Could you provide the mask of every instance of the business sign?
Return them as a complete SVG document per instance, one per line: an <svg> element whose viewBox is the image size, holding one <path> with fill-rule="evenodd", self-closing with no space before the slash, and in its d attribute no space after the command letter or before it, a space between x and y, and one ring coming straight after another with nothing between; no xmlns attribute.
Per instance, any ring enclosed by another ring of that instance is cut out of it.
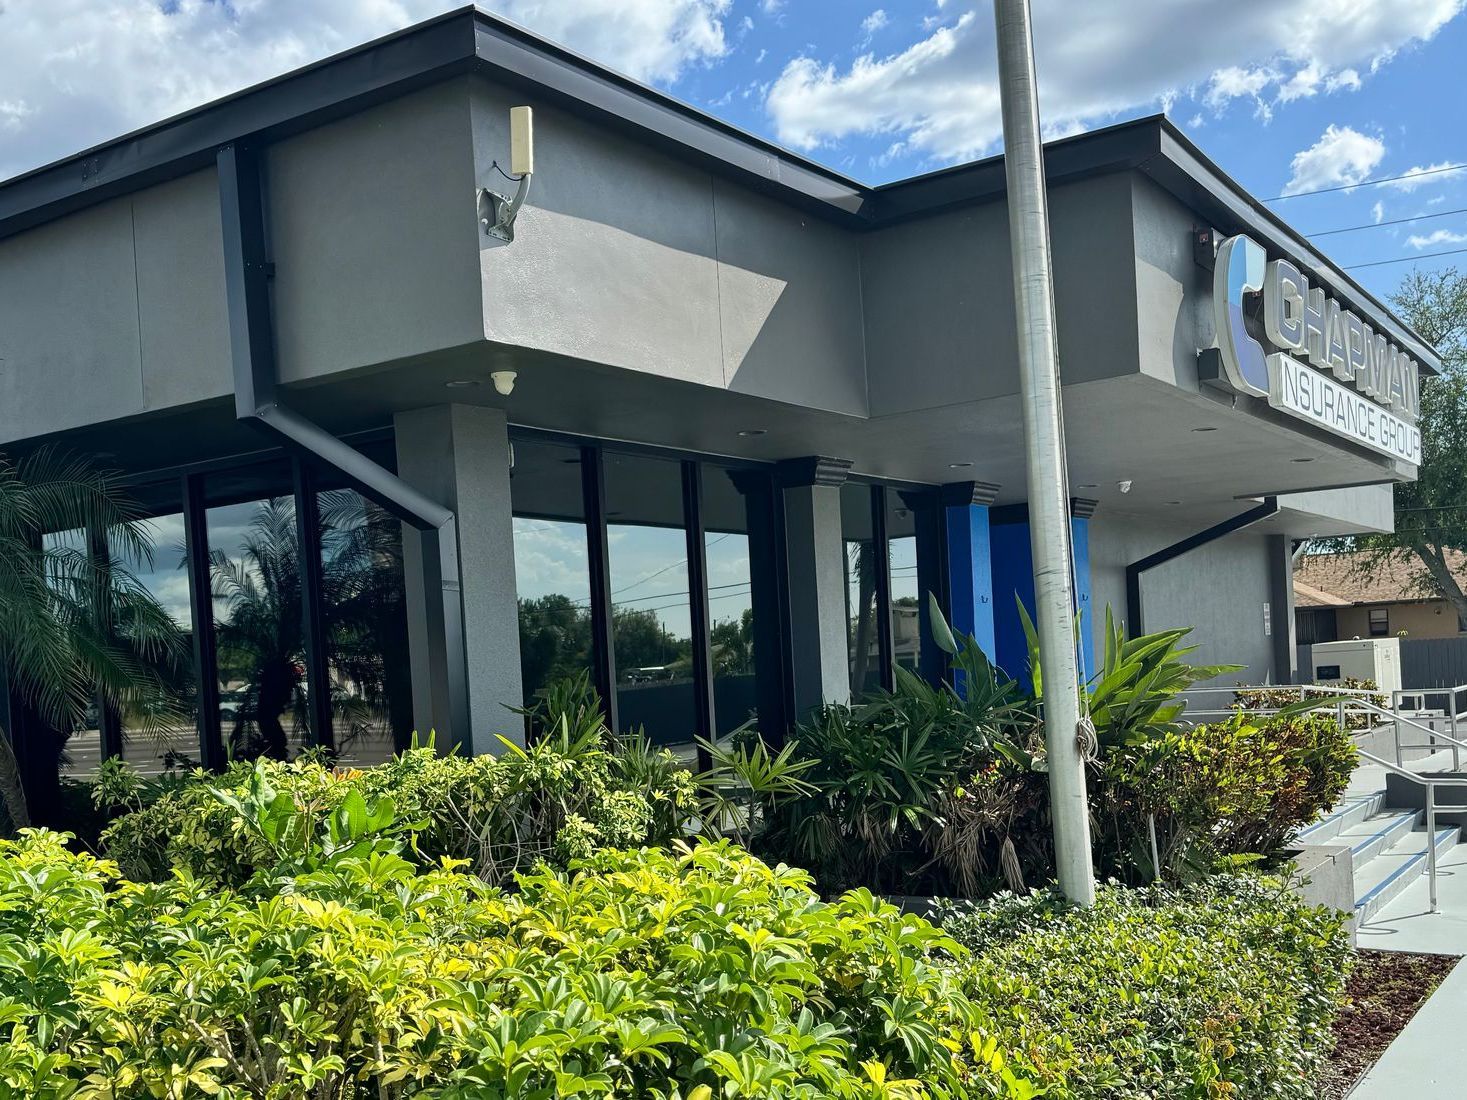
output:
<svg viewBox="0 0 1467 1100"><path fill-rule="evenodd" d="M1285 259L1269 261L1262 246L1243 234L1226 239L1217 251L1214 273L1217 354L1223 380L1235 391L1268 399L1270 406L1412 465L1420 464L1419 399L1419 367L1411 357L1319 288L1310 286L1302 271Z"/></svg>

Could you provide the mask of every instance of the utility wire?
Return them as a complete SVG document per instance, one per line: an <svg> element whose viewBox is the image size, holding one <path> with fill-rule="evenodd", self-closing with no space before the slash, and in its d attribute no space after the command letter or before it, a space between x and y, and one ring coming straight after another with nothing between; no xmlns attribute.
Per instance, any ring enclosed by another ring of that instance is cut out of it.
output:
<svg viewBox="0 0 1467 1100"><path fill-rule="evenodd" d="M1382 266L1462 254L1467 254L1467 247L1421 254L1349 265L1345 265L1344 270L1352 270Z"/></svg>
<svg viewBox="0 0 1467 1100"><path fill-rule="evenodd" d="M1353 232L1369 229L1378 228L1467 213L1467 207L1369 223L1318 232L1304 235L1308 239Z"/></svg>
<svg viewBox="0 0 1467 1100"><path fill-rule="evenodd" d="M1416 179L1426 176L1455 171L1467 168L1467 163L1461 163L1408 172L1398 175L1351 183L1280 195L1263 201L1267 203L1283 201L1300 197L1351 190L1358 188L1378 185L1408 179Z"/></svg>

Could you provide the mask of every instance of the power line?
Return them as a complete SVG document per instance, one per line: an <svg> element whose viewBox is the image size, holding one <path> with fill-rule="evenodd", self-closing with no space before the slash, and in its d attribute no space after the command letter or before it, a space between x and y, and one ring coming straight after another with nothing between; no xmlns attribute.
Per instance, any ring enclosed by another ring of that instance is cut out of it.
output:
<svg viewBox="0 0 1467 1100"><path fill-rule="evenodd" d="M1444 211L1417 215L1410 217L1393 219L1328 230L1304 235L1308 239L1314 239L1320 237L1334 235L1415 222L1459 214L1467 213L1467 207Z"/></svg>
<svg viewBox="0 0 1467 1100"><path fill-rule="evenodd" d="M1442 257L1463 254L1467 254L1467 247L1430 253L1424 253L1414 256L1407 256L1350 265L1345 265L1345 270L1353 270Z"/></svg>
<svg viewBox="0 0 1467 1100"><path fill-rule="evenodd" d="M1467 162L1427 169L1411 171L1398 175L1304 191L1286 194L1263 200L1266 204L1295 198L1343 191L1421 177L1459 170L1467 167Z"/></svg>

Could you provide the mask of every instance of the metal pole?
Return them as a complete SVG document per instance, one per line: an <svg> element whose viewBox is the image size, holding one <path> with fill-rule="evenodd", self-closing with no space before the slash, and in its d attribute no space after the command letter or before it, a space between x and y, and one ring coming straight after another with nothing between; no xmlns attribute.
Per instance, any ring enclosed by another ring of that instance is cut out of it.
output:
<svg viewBox="0 0 1467 1100"><path fill-rule="evenodd" d="M1031 545L1035 574L1035 619L1039 635L1044 696L1044 719L1057 871L1060 889L1075 902L1090 906L1095 896L1084 763L1079 741L1081 714L1078 677L1068 491L1046 193L1028 0L994 0L1008 211L1016 306L1021 400L1025 432Z"/></svg>
<svg viewBox="0 0 1467 1100"><path fill-rule="evenodd" d="M1436 818L1435 791L1435 784L1428 781L1426 785L1426 810L1430 912L1434 914L1438 912L1436 835L1435 822Z"/></svg>

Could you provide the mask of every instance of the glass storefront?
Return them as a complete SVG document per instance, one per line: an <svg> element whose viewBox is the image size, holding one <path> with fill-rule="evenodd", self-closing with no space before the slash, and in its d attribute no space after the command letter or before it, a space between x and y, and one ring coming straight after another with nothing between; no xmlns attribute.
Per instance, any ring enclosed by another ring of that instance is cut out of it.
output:
<svg viewBox="0 0 1467 1100"><path fill-rule="evenodd" d="M607 539L618 717L623 730L643 730L654 742L675 747L690 756L695 737L701 733L695 700L688 537L683 514L682 465L674 460L606 452L604 462Z"/></svg>
<svg viewBox="0 0 1467 1100"><path fill-rule="evenodd" d="M550 684L593 669L590 564L584 506L580 447L551 443L516 441L511 486L521 665L525 705L530 705Z"/></svg>
<svg viewBox="0 0 1467 1100"><path fill-rule="evenodd" d="M186 770L198 765L200 757L194 695L195 685L191 656L192 627L185 527L181 511L144 520L139 525L153 548L148 558L129 564L142 587L152 595L174 621L183 636L183 650L178 660L158 660L153 663L166 690L154 704L118 716L121 724L121 750L123 758L141 774L152 778L169 770Z"/></svg>
<svg viewBox="0 0 1467 1100"><path fill-rule="evenodd" d="M286 760L317 746L346 766L371 766L402 750L414 735L403 524L332 474L281 456L235 466L221 462L140 486L137 495L150 517L139 525L152 550L128 566L180 629L179 658L155 670L164 686L158 697L118 715L95 708L64 738L63 774L90 776L106 752L117 752L144 775L265 755ZM584 675L601 690L618 731L638 730L693 761L698 737L724 737L759 718L762 700L781 737L789 711L786 609L779 551L781 493L769 469L527 433L513 435L512 522L524 704L568 676ZM893 664L918 667L917 525L894 490L854 481L841 488L852 684L858 692L881 686ZM89 552L81 531L46 536L57 554ZM391 440L382 436L356 444L387 468L395 468Z"/></svg>

